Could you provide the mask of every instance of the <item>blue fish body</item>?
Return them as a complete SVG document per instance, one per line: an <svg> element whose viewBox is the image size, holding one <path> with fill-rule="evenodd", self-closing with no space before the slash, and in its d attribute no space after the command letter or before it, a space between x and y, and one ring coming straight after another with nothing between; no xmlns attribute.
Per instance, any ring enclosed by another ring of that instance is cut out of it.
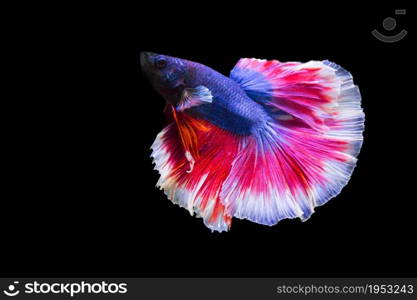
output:
<svg viewBox="0 0 417 300"><path fill-rule="evenodd" d="M195 64L196 75L187 82L191 86L206 86L211 92L213 96L213 101L209 104L205 104L189 108L190 115L191 114L204 119L219 127L239 135L248 135L254 132L258 128L263 127L270 118L264 107L250 98L242 88L242 87L233 80L206 66L199 64Z"/></svg>

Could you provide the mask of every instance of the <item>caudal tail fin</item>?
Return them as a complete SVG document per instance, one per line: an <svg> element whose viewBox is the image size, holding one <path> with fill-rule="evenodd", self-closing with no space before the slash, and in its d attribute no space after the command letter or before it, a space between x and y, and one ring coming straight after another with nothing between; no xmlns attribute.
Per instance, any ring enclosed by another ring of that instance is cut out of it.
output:
<svg viewBox="0 0 417 300"><path fill-rule="evenodd" d="M347 183L353 171L362 143L362 134L364 127L364 115L360 105L361 99L358 87L354 85L350 73L339 66L328 61L321 62L315 61L304 63L269 61L254 59L241 59L231 73L231 78L237 81L252 99L262 104L269 111L273 121L265 128L256 133L241 144L239 155L233 163L233 167L222 189L221 198L228 212L235 217L246 218L259 223L271 225L276 224L280 219L298 217L305 219L311 215L315 207L323 204L338 194Z"/></svg>

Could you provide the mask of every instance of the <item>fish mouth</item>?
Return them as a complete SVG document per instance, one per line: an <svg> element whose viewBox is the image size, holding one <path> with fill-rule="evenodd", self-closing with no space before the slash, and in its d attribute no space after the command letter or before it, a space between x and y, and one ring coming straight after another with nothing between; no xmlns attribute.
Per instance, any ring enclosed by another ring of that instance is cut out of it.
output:
<svg viewBox="0 0 417 300"><path fill-rule="evenodd" d="M140 62L140 64L142 71L145 71L150 68L152 64L153 58L156 54L155 53L142 51L139 56Z"/></svg>
<svg viewBox="0 0 417 300"><path fill-rule="evenodd" d="M140 64L142 71L145 71L146 68L149 63L149 52L140 52L139 58L140 62Z"/></svg>

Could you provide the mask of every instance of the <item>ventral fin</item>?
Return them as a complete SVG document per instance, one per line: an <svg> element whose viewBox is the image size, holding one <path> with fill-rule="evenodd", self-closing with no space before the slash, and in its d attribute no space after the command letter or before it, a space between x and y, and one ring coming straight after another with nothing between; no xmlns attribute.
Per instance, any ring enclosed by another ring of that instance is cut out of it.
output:
<svg viewBox="0 0 417 300"><path fill-rule="evenodd" d="M183 111L192 107L199 106L199 105L211 103L213 101L213 97L210 91L207 87L201 85L194 88L188 88L184 89L183 93L182 93L180 101L176 107L177 111Z"/></svg>

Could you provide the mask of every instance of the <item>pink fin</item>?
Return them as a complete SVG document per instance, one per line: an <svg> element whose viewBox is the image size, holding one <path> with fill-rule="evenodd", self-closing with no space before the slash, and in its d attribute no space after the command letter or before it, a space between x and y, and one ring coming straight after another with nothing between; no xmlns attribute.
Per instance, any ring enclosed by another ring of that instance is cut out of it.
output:
<svg viewBox="0 0 417 300"><path fill-rule="evenodd" d="M353 84L352 77L348 72L337 65L326 61L322 62L312 61L304 64L294 62L284 63L254 59L241 59L231 73L231 78L238 82L252 99L264 105L271 114L272 120L267 127L242 140L239 147L239 155L233 163L233 167L222 189L221 198L228 212L233 216L268 225L276 224L281 219L298 217L305 219L311 215L315 207L323 204L338 194L347 183L356 164L356 159L362 144L362 134L364 126L364 116L360 104L361 98L358 88Z"/></svg>

